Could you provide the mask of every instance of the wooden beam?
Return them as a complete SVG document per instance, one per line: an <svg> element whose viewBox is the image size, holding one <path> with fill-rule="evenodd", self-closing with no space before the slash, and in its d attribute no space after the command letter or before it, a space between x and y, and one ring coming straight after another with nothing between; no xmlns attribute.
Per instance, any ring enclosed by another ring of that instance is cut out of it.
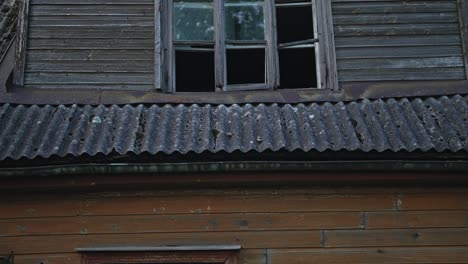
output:
<svg viewBox="0 0 468 264"><path fill-rule="evenodd" d="M162 67L161 60L161 48L162 44L161 33L161 19L162 5L161 0L154 0L154 5L155 37L155 46L154 44L155 52L155 58L154 69L155 79L154 86L155 84L155 89L160 89L162 88L161 83Z"/></svg>
<svg viewBox="0 0 468 264"><path fill-rule="evenodd" d="M28 31L29 9L29 0L20 0L20 7L18 23L17 30L17 40L15 62L14 73L14 77L13 81L15 85L22 86L24 85L24 74L26 58L26 52Z"/></svg>
<svg viewBox="0 0 468 264"><path fill-rule="evenodd" d="M316 1L317 14L316 15L318 23L319 55L318 59L319 65L320 77L319 79L321 83L319 87L336 91L339 89L337 73L336 60L334 35L331 4L330 1Z"/></svg>
<svg viewBox="0 0 468 264"><path fill-rule="evenodd" d="M216 91L226 90L227 80L227 76L226 72L227 70L226 59L225 36L225 27L224 4L224 0L214 0L214 21L215 43L215 81Z"/></svg>
<svg viewBox="0 0 468 264"><path fill-rule="evenodd" d="M467 80L468 78L468 8L467 1L465 0L458 0L458 10L460 22L460 28L462 40L463 53L465 68L465 75Z"/></svg>
<svg viewBox="0 0 468 264"><path fill-rule="evenodd" d="M8 78L12 72L15 59L15 50L16 42L13 40L7 48L5 53L3 57L1 58L0 59L0 94L4 94L7 93L7 86L6 88Z"/></svg>

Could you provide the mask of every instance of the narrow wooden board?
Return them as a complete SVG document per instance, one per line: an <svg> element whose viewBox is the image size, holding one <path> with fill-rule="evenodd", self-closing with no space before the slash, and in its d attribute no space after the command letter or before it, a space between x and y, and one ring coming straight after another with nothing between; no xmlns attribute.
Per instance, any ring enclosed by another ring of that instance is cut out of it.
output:
<svg viewBox="0 0 468 264"><path fill-rule="evenodd" d="M5 219L0 221L0 237L13 236L48 235L73 234L107 234L140 233L187 232L214 232L237 231L262 231L295 230L334 229L362 229L362 214L357 212L317 212L315 213L264 213L242 214L199 214L127 216L71 217L62 217Z"/></svg>
<svg viewBox="0 0 468 264"><path fill-rule="evenodd" d="M430 195L426 194L402 194L399 199L399 208L402 210L436 210L440 209L453 210L464 210L468 209L468 193L434 193Z"/></svg>
<svg viewBox="0 0 468 264"><path fill-rule="evenodd" d="M45 200L1 201L0 206L3 210L0 211L0 218L33 217L88 215L120 215L147 214L151 215L162 214L212 213L274 212L301 212L334 211L358 211L381 210L394 210L394 196L387 194L370 194L368 195L290 195L286 196L270 195L256 195L211 197L207 196L167 197L105 197L82 199L54 200L50 198Z"/></svg>
<svg viewBox="0 0 468 264"><path fill-rule="evenodd" d="M252 249L273 248L320 247L320 231L294 231L250 232L246 232L178 233L127 234L111 235L77 235L55 236L40 236L10 237L0 238L0 252L9 252L13 251L17 254L60 253L71 253L77 248L103 246L135 246L180 245L221 244L240 244L244 249L254 248Z"/></svg>
<svg viewBox="0 0 468 264"><path fill-rule="evenodd" d="M447 227L468 227L468 210L441 210L439 211L411 211L389 212L369 212L367 215L367 223L366 228L371 229L394 228L424 228Z"/></svg>
<svg viewBox="0 0 468 264"><path fill-rule="evenodd" d="M363 264L386 263L464 263L468 262L468 247L429 247L407 248L398 248L382 248L372 249L368 248L348 249L295 249L289 250L275 249L271 251L271 264L284 264L282 263L295 264L326 263L358 263Z"/></svg>
<svg viewBox="0 0 468 264"><path fill-rule="evenodd" d="M372 247L395 246L463 246L468 245L468 229L464 228L439 228L435 229L398 229L376 230L341 230L325 231L325 246L330 247Z"/></svg>

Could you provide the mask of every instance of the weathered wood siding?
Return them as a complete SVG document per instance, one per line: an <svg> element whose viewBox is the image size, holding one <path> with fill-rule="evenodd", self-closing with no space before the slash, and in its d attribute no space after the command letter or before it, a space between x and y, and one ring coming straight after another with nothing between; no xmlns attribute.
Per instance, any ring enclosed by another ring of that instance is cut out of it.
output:
<svg viewBox="0 0 468 264"><path fill-rule="evenodd" d="M341 82L350 81L410 80L436 80L465 79L464 62L457 4L457 0L424 1L416 0L332 0L332 5L336 47L338 77Z"/></svg>
<svg viewBox="0 0 468 264"><path fill-rule="evenodd" d="M80 1L70 0L30 0L30 15L25 76L25 86L46 88L150 89L154 88L154 0L137 0L133 1L121 0L84 0Z"/></svg>
<svg viewBox="0 0 468 264"><path fill-rule="evenodd" d="M0 201L0 254L6 254L12 250L16 252L16 263L27 264L47 263L52 264L80 263L80 255L74 251L75 247L175 244L238 243L242 245L240 264L259 264L362 263L468 263L468 188L428 188L424 189L402 188L324 188L298 188L240 189L198 189L188 190L104 192L46 195L4 195Z"/></svg>

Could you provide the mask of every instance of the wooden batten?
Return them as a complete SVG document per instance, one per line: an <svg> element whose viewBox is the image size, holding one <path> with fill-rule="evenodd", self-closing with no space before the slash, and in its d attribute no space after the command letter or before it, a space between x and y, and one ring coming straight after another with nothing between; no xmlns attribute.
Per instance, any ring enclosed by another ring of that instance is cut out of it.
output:
<svg viewBox="0 0 468 264"><path fill-rule="evenodd" d="M335 91L339 90L337 71L336 60L335 39L334 34L331 5L326 1L317 1L316 5L317 11L318 34L319 42L319 49L318 51L319 55L318 59L319 63L320 76L319 80L322 82L323 88L328 89Z"/></svg>
<svg viewBox="0 0 468 264"><path fill-rule="evenodd" d="M460 20L460 29L462 41L463 53L464 64L465 66L466 79L468 79L468 8L466 0L458 0L458 13Z"/></svg>
<svg viewBox="0 0 468 264"><path fill-rule="evenodd" d="M26 64L26 51L28 38L29 18L29 0L20 0L20 10L19 14L17 30L18 30L17 35L17 39L15 60L14 73L13 78L13 82L15 85L22 86L24 85L24 75Z"/></svg>

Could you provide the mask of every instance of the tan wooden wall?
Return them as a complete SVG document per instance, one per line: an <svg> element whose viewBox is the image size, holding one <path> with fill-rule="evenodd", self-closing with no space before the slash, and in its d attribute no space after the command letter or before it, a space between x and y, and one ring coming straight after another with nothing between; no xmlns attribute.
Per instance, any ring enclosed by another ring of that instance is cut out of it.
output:
<svg viewBox="0 0 468 264"><path fill-rule="evenodd" d="M336 188L330 189L313 187L301 189L291 188L179 190L78 193L38 195L8 195L0 200L0 254L16 251L16 264L49 264L80 263L80 255L74 252L75 247L142 245L227 243L241 243L240 264L361 263L468 263L468 188Z"/></svg>

